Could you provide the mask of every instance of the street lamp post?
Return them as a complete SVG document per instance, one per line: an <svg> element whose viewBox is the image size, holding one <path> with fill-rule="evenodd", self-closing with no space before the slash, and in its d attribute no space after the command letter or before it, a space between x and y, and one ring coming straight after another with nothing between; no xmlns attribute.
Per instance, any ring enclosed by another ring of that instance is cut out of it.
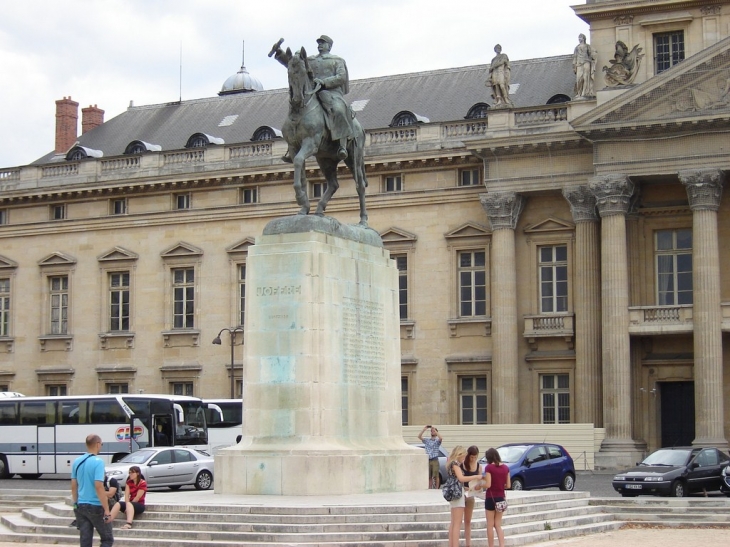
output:
<svg viewBox="0 0 730 547"><path fill-rule="evenodd" d="M223 328L214 339L211 343L218 345L222 345L221 334L225 331L229 332L230 343L231 365L230 396L231 400L235 398L235 389L234 366L234 350L236 333L241 331L242 335L244 331L243 327L235 327L231 328Z"/></svg>

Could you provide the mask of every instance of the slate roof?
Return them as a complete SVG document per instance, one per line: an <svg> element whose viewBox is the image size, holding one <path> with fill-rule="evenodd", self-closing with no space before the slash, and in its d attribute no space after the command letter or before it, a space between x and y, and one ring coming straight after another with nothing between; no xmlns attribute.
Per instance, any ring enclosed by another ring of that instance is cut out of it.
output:
<svg viewBox="0 0 730 547"><path fill-rule="evenodd" d="M183 149L192 134L201 133L224 139L226 144L250 142L255 129L266 125L280 130L288 111L287 88L282 89L230 95L163 104L132 107L78 138L81 146L103 151L105 157L122 155L129 142L139 140L161 146L163 150ZM479 65L350 81L350 92L346 97L349 102L368 101L363 109L357 112L357 118L366 130L388 127L396 113L406 110L435 122L463 120L471 107L480 102L492 105L491 90L485 85L489 65ZM575 77L572 68L572 55L511 62L512 100L516 107L544 105L552 97L560 93L572 97ZM48 163L55 156L52 152L37 160L34 164ZM230 125L218 125L225 120L238 115Z"/></svg>

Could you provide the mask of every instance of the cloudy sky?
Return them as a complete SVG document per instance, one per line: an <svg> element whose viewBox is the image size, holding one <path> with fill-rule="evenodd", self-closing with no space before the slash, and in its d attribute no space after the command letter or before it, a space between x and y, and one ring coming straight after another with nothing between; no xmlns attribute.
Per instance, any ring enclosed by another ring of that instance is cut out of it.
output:
<svg viewBox="0 0 730 547"><path fill-rule="evenodd" d="M569 7L585 0L344 0L336 1L172 0L27 0L3 3L0 25L0 167L26 165L54 148L55 101L69 95L83 107L95 104L106 111L106 121L126 110L130 103L145 105L215 96L226 79L240 68L244 41L246 70L261 81L265 90L286 87L285 69L266 55L280 37L293 49L303 45L311 52L316 52L316 37L326 33L334 39L333 53L345 57L352 79L479 64L491 61L494 45L499 42L512 60L571 54L581 32L588 34L588 27Z"/></svg>

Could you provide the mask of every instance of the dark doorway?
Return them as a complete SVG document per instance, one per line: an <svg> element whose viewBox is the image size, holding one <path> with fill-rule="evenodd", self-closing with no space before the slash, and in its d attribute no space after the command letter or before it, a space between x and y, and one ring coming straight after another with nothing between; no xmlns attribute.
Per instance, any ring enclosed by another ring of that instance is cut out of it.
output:
<svg viewBox="0 0 730 547"><path fill-rule="evenodd" d="M695 438L695 419L694 382L662 382L658 384L661 398L661 447L690 446Z"/></svg>

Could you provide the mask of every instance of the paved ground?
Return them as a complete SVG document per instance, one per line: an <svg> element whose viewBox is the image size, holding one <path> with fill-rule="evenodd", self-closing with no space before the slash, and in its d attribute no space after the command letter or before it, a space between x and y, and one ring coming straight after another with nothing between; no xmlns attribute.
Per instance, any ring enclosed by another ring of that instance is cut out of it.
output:
<svg viewBox="0 0 730 547"><path fill-rule="evenodd" d="M532 544L528 547L618 547L666 547L674 545L698 545L706 547L718 547L722 545L727 545L730 533L729 529L678 529L674 528L648 529L625 528L620 530L535 544Z"/></svg>

